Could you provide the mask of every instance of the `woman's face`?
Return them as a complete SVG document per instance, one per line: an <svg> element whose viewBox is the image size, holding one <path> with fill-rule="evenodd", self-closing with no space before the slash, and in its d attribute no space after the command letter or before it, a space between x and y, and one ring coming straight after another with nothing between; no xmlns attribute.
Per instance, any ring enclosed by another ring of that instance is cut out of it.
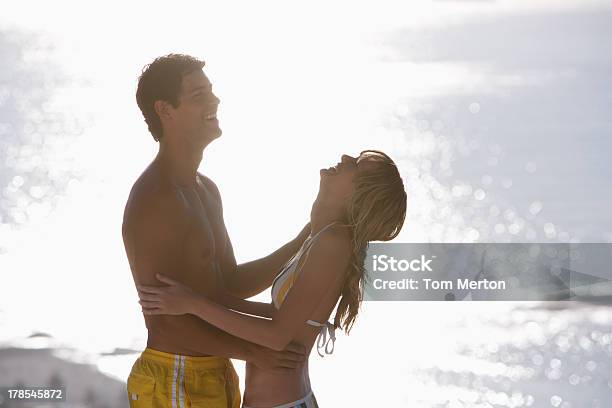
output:
<svg viewBox="0 0 612 408"><path fill-rule="evenodd" d="M341 161L335 166L325 169L320 170L321 179L320 188L320 192L324 194L325 198L339 204L347 204L354 190L354 186L353 181L357 174L372 168L372 166L377 165L366 157L353 157L345 154L341 156Z"/></svg>

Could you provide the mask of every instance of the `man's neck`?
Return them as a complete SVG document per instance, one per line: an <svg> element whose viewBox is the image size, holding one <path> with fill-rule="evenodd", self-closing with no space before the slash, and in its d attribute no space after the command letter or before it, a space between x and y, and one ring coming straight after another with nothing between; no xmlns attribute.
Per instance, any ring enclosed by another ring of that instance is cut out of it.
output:
<svg viewBox="0 0 612 408"><path fill-rule="evenodd" d="M183 145L174 145L161 143L158 153L155 160L160 166L163 172L175 183L181 186L186 187L193 186L196 180L196 174L202 159L203 149L197 149L191 146Z"/></svg>

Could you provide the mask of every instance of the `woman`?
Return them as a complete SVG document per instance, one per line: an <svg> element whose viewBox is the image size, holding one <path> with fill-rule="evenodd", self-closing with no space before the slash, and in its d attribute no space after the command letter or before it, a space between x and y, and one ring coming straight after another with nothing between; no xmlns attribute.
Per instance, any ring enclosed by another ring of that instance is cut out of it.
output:
<svg viewBox="0 0 612 408"><path fill-rule="evenodd" d="M260 304L241 311L253 314L252 310L257 310L257 314L268 319L242 314L215 303L178 282L158 274L158 279L170 285L164 287L138 286L144 314L193 314L231 334L272 349L282 350L291 342L301 343L310 351L318 335L317 350L320 355L332 353L335 339L334 328L342 327L348 334L360 309L364 279L364 260L369 240L388 241L397 236L404 222L406 210L406 193L396 165L385 153L368 149L355 158L344 155L337 166L321 170L320 190L311 210L311 234L299 250L279 272L272 286L272 302L264 307ZM264 370L247 362L243 408L280 407L318 407L311 389L307 361L302 367L281 372ZM333 324L326 321L339 301Z"/></svg>

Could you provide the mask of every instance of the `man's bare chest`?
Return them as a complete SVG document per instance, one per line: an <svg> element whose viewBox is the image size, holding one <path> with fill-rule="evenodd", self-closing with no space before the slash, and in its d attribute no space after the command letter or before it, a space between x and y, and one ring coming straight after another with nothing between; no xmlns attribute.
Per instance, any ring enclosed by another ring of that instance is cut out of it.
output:
<svg viewBox="0 0 612 408"><path fill-rule="evenodd" d="M186 227L185 246L193 251L200 252L200 259L207 261L205 262L217 261L223 257L226 241L225 229L223 223L222 211L221 204L216 196L201 185L193 189L182 189L180 192L186 216Z"/></svg>

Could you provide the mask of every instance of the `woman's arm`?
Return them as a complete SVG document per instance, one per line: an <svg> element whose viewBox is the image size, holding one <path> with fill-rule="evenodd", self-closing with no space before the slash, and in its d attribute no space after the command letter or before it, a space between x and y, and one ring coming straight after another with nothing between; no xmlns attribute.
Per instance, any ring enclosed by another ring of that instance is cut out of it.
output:
<svg viewBox="0 0 612 408"><path fill-rule="evenodd" d="M344 232L331 229L322 234L312 247L309 255L280 309L274 313L272 319L268 320L241 314L228 309L197 293L185 294L180 283L165 277L157 276L160 280L171 285L164 287L139 287L144 314L179 314L188 312L233 335L275 350L283 350L295 337L315 311L323 297L331 290L340 293L349 259L350 243Z"/></svg>
<svg viewBox="0 0 612 408"><path fill-rule="evenodd" d="M274 306L270 303L250 301L235 297L226 293L219 301L219 304L237 312L258 316L272 319L275 311Z"/></svg>
<svg viewBox="0 0 612 408"><path fill-rule="evenodd" d="M276 350L284 350L286 344L282 344L284 339L274 328L274 321L238 313L235 309L241 309L250 314L259 314L254 312L261 312L273 316L270 310L266 310L268 305L256 302L241 301L245 303L238 305L235 299L224 298L220 300L224 305L214 302L203 295L195 292L185 285L175 280L157 273L158 280L169 285L164 287L150 286L138 286L140 301L144 315L192 314L229 333L258 344Z"/></svg>
<svg viewBox="0 0 612 408"><path fill-rule="evenodd" d="M210 300L203 296L197 296L190 304L188 313L195 315L215 326L233 335L247 339L252 342L275 350L283 350L286 345L283 341L285 339L277 333L274 324L274 319L270 320L238 313Z"/></svg>
<svg viewBox="0 0 612 408"><path fill-rule="evenodd" d="M156 274L156 278L170 286L153 286L137 285L140 299L140 304L143 305L143 311L146 309L156 309L157 313L147 313L150 314L165 314L169 315L192 314L194 304L202 301L202 299L209 300L205 296L196 292L189 287L173 279L161 274ZM276 310L272 304L268 303L249 301L235 297L227 293L223 293L215 298L218 305L238 312L272 319Z"/></svg>

